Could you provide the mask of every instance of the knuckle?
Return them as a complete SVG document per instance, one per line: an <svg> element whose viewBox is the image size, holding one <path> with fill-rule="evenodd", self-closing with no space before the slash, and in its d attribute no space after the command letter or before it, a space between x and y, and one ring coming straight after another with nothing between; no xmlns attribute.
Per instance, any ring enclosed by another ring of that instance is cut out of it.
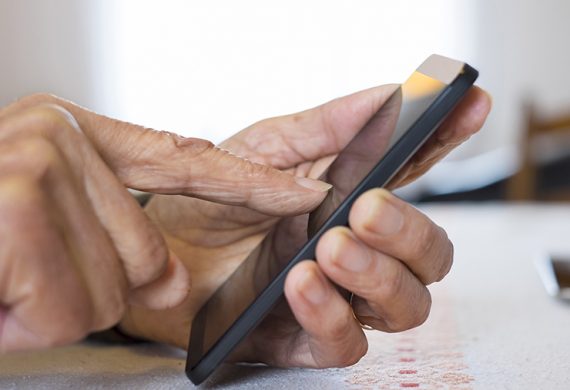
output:
<svg viewBox="0 0 570 390"><path fill-rule="evenodd" d="M435 278L435 282L441 281L450 271L452 267L454 258L454 245L449 239L446 233L444 231L444 240L445 244L443 248L442 253L440 256L440 260L441 264Z"/></svg>
<svg viewBox="0 0 570 390"><path fill-rule="evenodd" d="M3 222L12 229L19 227L29 228L30 221L39 219L39 217L45 213L43 196L36 180L34 180L26 176L19 176L17 177L5 179L0 182L0 215Z"/></svg>
<svg viewBox="0 0 570 390"><path fill-rule="evenodd" d="M197 157L206 152L213 150L228 153L230 153L222 149L216 147L211 141L199 138L188 138L177 136L169 136L174 142L176 147L182 150L186 153L190 153L192 156ZM156 133L148 133L153 135ZM171 134L169 133L162 133L165 134Z"/></svg>
<svg viewBox="0 0 570 390"><path fill-rule="evenodd" d="M211 141L199 138L186 138L166 132L160 132L159 135L167 136L162 138L158 137L158 139L167 140L168 144L172 143L176 152L183 152L185 158L188 158L193 161L195 166L198 162L213 161L223 158L225 154L230 155L230 152L215 146ZM154 130L145 132L151 140L154 136L155 138L157 134ZM213 151L214 155L211 154Z"/></svg>
<svg viewBox="0 0 570 390"><path fill-rule="evenodd" d="M40 136L33 136L17 140L4 145L0 158L1 169L3 174L17 180L17 188L21 189L17 192L25 193L24 192L20 187L24 187L33 194L43 187L45 183L55 170L62 169L63 161L60 152L50 141ZM12 193L15 191L8 191Z"/></svg>
<svg viewBox="0 0 570 390"><path fill-rule="evenodd" d="M31 137L21 142L20 146L16 152L20 155L15 163L18 164L22 169L26 169L32 178L40 182L49 175L49 173L61 163L61 158L58 149L49 141L41 137Z"/></svg>
<svg viewBox="0 0 570 390"><path fill-rule="evenodd" d="M398 298L402 291L404 290L406 282L406 270L404 266L397 264L392 264L385 268L380 280L379 291L378 293L382 301L386 302L390 302Z"/></svg>
<svg viewBox="0 0 570 390"><path fill-rule="evenodd" d="M392 329L397 332L405 331L411 329L415 328L420 326L426 322L429 316L431 308L431 295L427 292L425 301L421 304L416 306L418 308L409 319L398 324L391 324Z"/></svg>
<svg viewBox="0 0 570 390"><path fill-rule="evenodd" d="M355 320L353 312L350 308L347 307L341 311L342 315L338 315L329 321L326 326L323 326L321 336L338 346L345 346L354 342L352 337L353 333L353 328L357 326ZM352 348L337 348L343 351L349 350Z"/></svg>
<svg viewBox="0 0 570 390"><path fill-rule="evenodd" d="M49 138L53 138L60 134L62 131L71 130L76 130L80 129L71 113L61 106L53 103L43 103L32 108L28 113L31 124L35 130Z"/></svg>
<svg viewBox="0 0 570 390"><path fill-rule="evenodd" d="M426 287L422 291L421 298L417 299L414 299L414 305L407 313L407 315L401 315L391 318L386 318L385 322L389 332L400 332L415 328L423 324L428 319L431 308L431 296Z"/></svg>
<svg viewBox="0 0 570 390"><path fill-rule="evenodd" d="M36 135L44 137L48 139L54 140L62 136L68 137L72 134L81 133L79 125L75 118L65 107L54 102L43 102L34 105L27 101L23 103L16 103L19 107L11 115L9 110L7 116L0 118L0 131L3 135L3 139L15 138Z"/></svg>
<svg viewBox="0 0 570 390"><path fill-rule="evenodd" d="M263 181L267 179L273 173L277 173L278 171L268 165L259 164L246 159L240 157L234 156L236 158L236 162L239 169L245 173L246 177L254 182Z"/></svg>
<svg viewBox="0 0 570 390"><path fill-rule="evenodd" d="M441 264L442 260L439 251L442 245L441 232L443 229L431 223L425 223L416 231L416 239L411 249L412 252L411 257L418 260L423 259L428 259L430 262L427 267L423 267L421 272L417 272L418 278L426 285L433 283L439 278Z"/></svg>
<svg viewBox="0 0 570 390"><path fill-rule="evenodd" d="M21 107L29 107L44 103L56 103L59 99L55 95L47 93L42 92L38 93L35 93L21 98L15 103Z"/></svg>
<svg viewBox="0 0 570 390"><path fill-rule="evenodd" d="M422 223L420 225L415 233L416 238L411 248L414 258L422 258L431 253L434 245L435 240L434 233L434 227L429 223Z"/></svg>

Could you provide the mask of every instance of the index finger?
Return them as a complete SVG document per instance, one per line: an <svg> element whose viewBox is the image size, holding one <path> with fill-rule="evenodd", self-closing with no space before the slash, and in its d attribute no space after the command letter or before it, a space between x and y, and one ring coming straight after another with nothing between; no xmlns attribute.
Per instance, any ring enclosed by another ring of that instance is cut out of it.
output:
<svg viewBox="0 0 570 390"><path fill-rule="evenodd" d="M230 153L203 139L187 138L168 132L154 130L106 117L92 112L71 102L46 94L25 97L0 111L0 125L9 117L38 106L51 106L66 114L87 137L99 156L126 187L161 194L180 194L225 204L243 206L271 215L279 216L300 214L311 210L323 200L331 185L310 178L296 177L268 166L256 163ZM34 126L30 126L27 132L35 132ZM60 133L52 132L54 138ZM5 134L11 131L2 128Z"/></svg>

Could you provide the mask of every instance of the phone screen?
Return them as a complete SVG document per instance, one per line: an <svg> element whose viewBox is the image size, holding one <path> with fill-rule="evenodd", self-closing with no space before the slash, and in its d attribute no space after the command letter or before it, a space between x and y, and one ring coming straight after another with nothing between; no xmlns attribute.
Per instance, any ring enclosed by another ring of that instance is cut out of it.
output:
<svg viewBox="0 0 570 390"><path fill-rule="evenodd" d="M424 113L461 71L463 63L456 62L458 68L448 72L452 77L437 77L429 68L418 68L406 82L400 86L345 147L329 164L321 174L320 179L333 185L326 198L312 213L281 219L263 240L218 290L210 298L201 309L194 320L191 333L188 364L193 367L215 344L241 315L268 286L278 274L284 270L295 256L319 230L337 209L374 168L378 165L389 151ZM392 171L386 182L396 173Z"/></svg>

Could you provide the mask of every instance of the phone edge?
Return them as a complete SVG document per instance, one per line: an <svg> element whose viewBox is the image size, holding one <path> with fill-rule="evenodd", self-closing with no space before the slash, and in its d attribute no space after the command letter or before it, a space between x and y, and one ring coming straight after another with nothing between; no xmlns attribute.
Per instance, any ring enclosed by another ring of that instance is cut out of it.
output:
<svg viewBox="0 0 570 390"><path fill-rule="evenodd" d="M411 127L408 135L399 140L388 153L370 172L341 204L317 232L287 265L240 316L194 367L190 368L187 360L186 373L189 379L196 385L202 383L223 361L232 350L256 328L282 296L286 276L292 267L305 259L314 257L316 244L324 232L333 227L347 224L350 207L356 198L368 189L385 186L399 171L428 139L462 99L478 77L478 71L465 62L463 70L430 106ZM372 181L386 169L386 165L396 165L387 179L380 185L372 185ZM402 155L402 149L413 144L413 150L406 154L408 158L397 160L398 156ZM420 128L431 127L427 133L420 133ZM423 123L433 118L432 123Z"/></svg>

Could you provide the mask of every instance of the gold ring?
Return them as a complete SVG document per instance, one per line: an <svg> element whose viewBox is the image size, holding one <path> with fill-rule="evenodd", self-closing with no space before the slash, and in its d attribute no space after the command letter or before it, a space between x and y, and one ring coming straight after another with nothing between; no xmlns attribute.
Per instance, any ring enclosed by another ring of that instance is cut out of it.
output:
<svg viewBox="0 0 570 390"><path fill-rule="evenodd" d="M367 330L375 330L372 326L365 324L362 323L356 314L354 310L353 303L354 294L351 291L350 293L348 302L352 309L353 316L355 319L359 324L362 329Z"/></svg>

